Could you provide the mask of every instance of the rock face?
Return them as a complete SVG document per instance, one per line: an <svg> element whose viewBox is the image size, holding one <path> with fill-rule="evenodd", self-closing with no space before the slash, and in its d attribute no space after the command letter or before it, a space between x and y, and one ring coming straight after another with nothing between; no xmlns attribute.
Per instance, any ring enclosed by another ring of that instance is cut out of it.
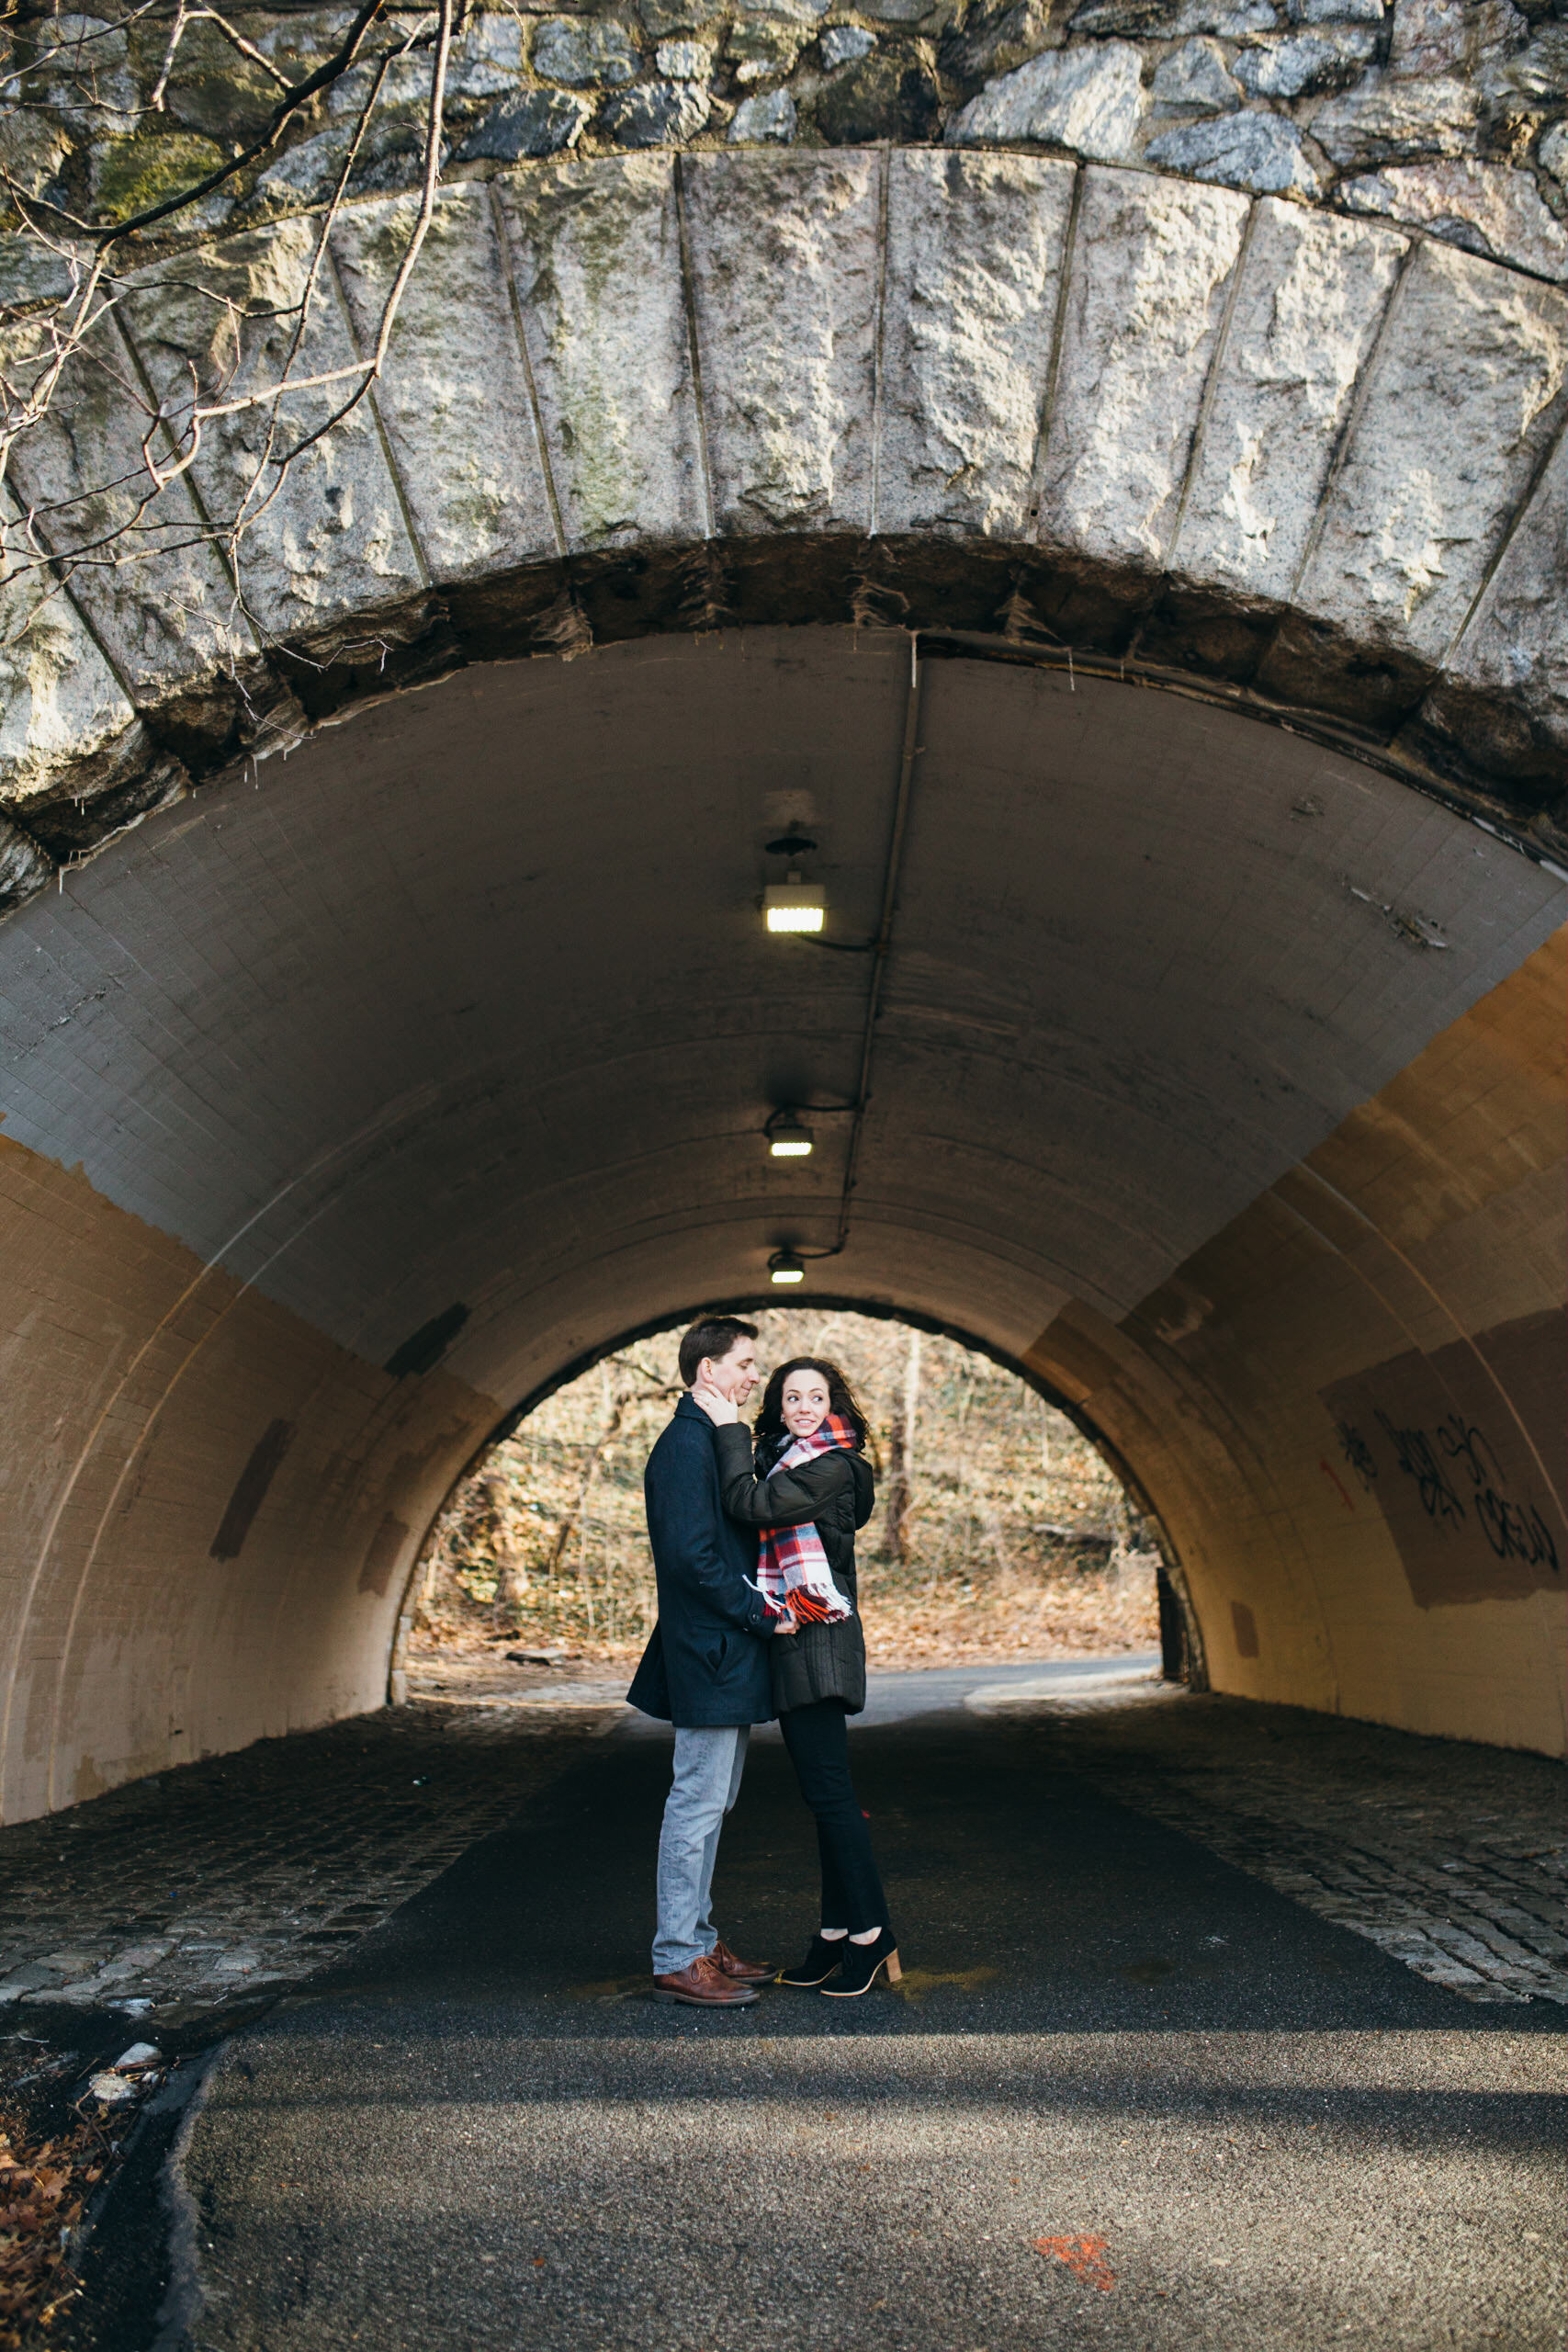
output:
<svg viewBox="0 0 1568 2352"><path fill-rule="evenodd" d="M1229 71L1224 53L1214 40L1201 37L1184 42L1167 56L1156 70L1151 85L1152 97L1162 111L1227 112L1241 106L1241 85Z"/></svg>
<svg viewBox="0 0 1568 2352"><path fill-rule="evenodd" d="M1272 199L1258 204L1171 563L1195 579L1224 582L1245 595L1287 600L1309 545L1335 452L1407 248L1406 240Z"/></svg>
<svg viewBox="0 0 1568 2352"><path fill-rule="evenodd" d="M863 532L872 527L872 417L869 400L875 332L880 184L874 161L864 154L703 159L687 173L687 212L694 270L694 308L704 359L704 397L713 481L714 526L722 534L815 528L829 524Z"/></svg>
<svg viewBox="0 0 1568 2352"><path fill-rule="evenodd" d="M696 84L682 81L643 84L610 97L600 115L606 133L619 145L635 149L682 145L705 126L711 107L706 91Z"/></svg>
<svg viewBox="0 0 1568 2352"><path fill-rule="evenodd" d="M1372 397L1358 418L1327 514L1302 584L1314 609L1346 627L1439 662L1466 626L1506 516L1518 510L1568 409L1568 299L1554 290L1499 273L1463 253L1427 243L1414 257L1379 341Z"/></svg>
<svg viewBox="0 0 1568 2352"><path fill-rule="evenodd" d="M649 156L610 164L550 165L497 190L523 319L525 347L545 437L554 496L566 547L594 549L637 541L700 539L708 524L698 470L698 429L681 283L680 238L671 167L667 158Z"/></svg>
<svg viewBox="0 0 1568 2352"><path fill-rule="evenodd" d="M1196 178L1263 194L1295 192L1314 196L1322 191L1324 179L1294 124L1278 118L1247 113L1222 119L1201 121L1162 133L1149 143L1149 159Z"/></svg>
<svg viewBox="0 0 1568 2352"><path fill-rule="evenodd" d="M707 0L589 0L552 10L534 0L520 11L480 6L454 45L446 80L446 171L459 177L557 153L743 145L940 144L1043 150L1342 207L1374 209L1534 275L1555 274L1556 231L1568 232L1568 25L1513 0L1089 0L1064 10L1043 0L876 0L827 24L827 0L744 0L716 14ZM351 17L336 6L274 13L242 0L241 15L256 38L243 53L206 17L187 18L175 72L153 107L167 39L118 0L127 17L59 16L47 39L34 26L19 28L13 103L0 106L0 164L19 187L85 223L111 220L189 185L265 129L279 85L323 66ZM377 63L367 57L290 121L277 151L234 176L181 221L184 233L208 232L329 201L346 168L351 194L397 193L421 178L430 50L402 51L402 33ZM49 300L50 266L0 266L0 301ZM1475 165L1441 185L1387 179L1446 163ZM379 87L355 147L357 113ZM1203 127L1234 115L1231 131Z"/></svg>
<svg viewBox="0 0 1568 2352"><path fill-rule="evenodd" d="M615 88L636 80L641 62L637 45L618 22L579 17L555 17L545 20L535 35L531 52L535 71L543 77L575 88L599 85Z"/></svg>
<svg viewBox="0 0 1568 2352"><path fill-rule="evenodd" d="M1517 168L1463 158L1444 162L1394 166L1342 184L1341 199L1358 210L1380 213L1396 220L1429 229L1437 236L1495 259L1506 255L1540 277L1561 281L1568 278L1568 231L1544 204L1533 175Z"/></svg>
<svg viewBox="0 0 1568 2352"><path fill-rule="evenodd" d="M886 324L877 528L894 534L938 528L1005 540L1031 537L1033 474L1076 175L1066 163L1035 157L918 154L899 158L888 191L888 273L905 295Z"/></svg>
<svg viewBox="0 0 1568 2352"><path fill-rule="evenodd" d="M506 96L487 114L457 151L457 163L494 162L510 163L549 155L573 146L594 111L592 103L579 94L550 89L532 89Z"/></svg>
<svg viewBox="0 0 1568 2352"><path fill-rule="evenodd" d="M1199 407L1240 247L1247 210L1245 200L1224 190L1168 186L1128 172L1092 175L1082 197L1078 236L1104 263L1074 280L1066 311L1055 398L1048 424L1039 525L1043 544L1074 547L1105 561L1162 568L1174 529Z"/></svg>
<svg viewBox="0 0 1568 2352"><path fill-rule="evenodd" d="M1028 141L1047 142L1095 161L1120 162L1129 158L1145 107L1140 52L1128 43L1110 42L1081 50L1047 51L996 81L956 117L945 135L955 145L1006 145Z"/></svg>
<svg viewBox="0 0 1568 2352"><path fill-rule="evenodd" d="M794 99L787 90L775 90L752 96L742 101L736 110L728 133L729 143L792 143L796 125L796 110Z"/></svg>

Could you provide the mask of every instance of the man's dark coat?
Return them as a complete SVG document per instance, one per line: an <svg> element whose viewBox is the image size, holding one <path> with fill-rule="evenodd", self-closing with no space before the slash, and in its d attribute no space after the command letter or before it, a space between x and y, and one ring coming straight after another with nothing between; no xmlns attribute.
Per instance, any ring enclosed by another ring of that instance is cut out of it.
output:
<svg viewBox="0 0 1568 2352"><path fill-rule="evenodd" d="M712 1423L687 1394L652 1450L645 1473L645 1500L658 1586L659 1618L626 1697L646 1713L683 1726L750 1724L772 1719L769 1615L755 1582L758 1566L757 1536L724 1514Z"/></svg>

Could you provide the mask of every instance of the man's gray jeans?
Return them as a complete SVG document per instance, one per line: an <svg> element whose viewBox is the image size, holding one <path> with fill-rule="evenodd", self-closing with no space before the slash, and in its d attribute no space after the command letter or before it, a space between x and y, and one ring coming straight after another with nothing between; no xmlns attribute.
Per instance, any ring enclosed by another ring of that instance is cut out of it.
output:
<svg viewBox="0 0 1568 2352"><path fill-rule="evenodd" d="M682 1973L695 1960L712 1951L717 1939L710 1917L712 1878L723 1821L739 1794L750 1736L750 1726L676 1727L674 1737L673 1781L663 1813L658 1863L658 1928L653 1949L653 1973L658 1975Z"/></svg>

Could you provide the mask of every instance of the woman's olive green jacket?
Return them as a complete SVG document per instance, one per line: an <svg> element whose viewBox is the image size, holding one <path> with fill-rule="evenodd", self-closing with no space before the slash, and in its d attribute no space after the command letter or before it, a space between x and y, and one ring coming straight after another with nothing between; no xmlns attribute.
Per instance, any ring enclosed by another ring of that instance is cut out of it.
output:
<svg viewBox="0 0 1568 2352"><path fill-rule="evenodd" d="M754 1530L814 1522L835 1582L855 1612L837 1624L806 1624L795 1636L773 1636L769 1645L773 1705L777 1713L826 1699L840 1700L850 1713L862 1712L865 1702L865 1645L858 1607L854 1548L855 1532L868 1521L874 1504L874 1478L863 1454L834 1448L796 1467L762 1478L755 1475L750 1432L740 1424L716 1429L721 1498L727 1514Z"/></svg>

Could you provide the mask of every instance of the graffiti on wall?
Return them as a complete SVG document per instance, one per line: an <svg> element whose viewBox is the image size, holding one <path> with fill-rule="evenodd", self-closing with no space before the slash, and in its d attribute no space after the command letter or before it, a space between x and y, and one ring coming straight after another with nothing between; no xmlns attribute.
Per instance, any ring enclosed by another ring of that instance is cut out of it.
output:
<svg viewBox="0 0 1568 2352"><path fill-rule="evenodd" d="M1343 1462L1362 1493L1374 1498L1397 1545L1418 1606L1517 1597L1561 1584L1568 1560L1568 1531L1562 1506L1562 1430L1554 1402L1563 1394L1564 1328L1561 1315L1538 1315L1427 1353L1410 1351L1323 1391Z"/></svg>

